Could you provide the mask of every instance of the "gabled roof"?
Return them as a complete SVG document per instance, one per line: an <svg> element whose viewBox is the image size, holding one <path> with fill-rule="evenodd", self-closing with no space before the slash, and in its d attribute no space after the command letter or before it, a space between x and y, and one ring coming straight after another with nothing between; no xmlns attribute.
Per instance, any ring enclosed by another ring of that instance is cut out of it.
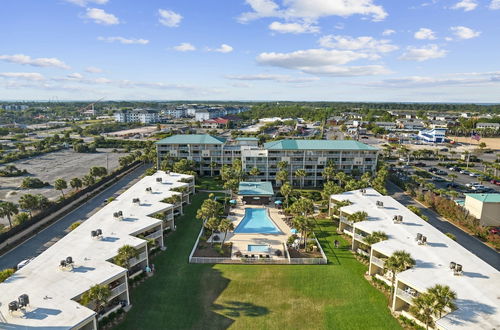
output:
<svg viewBox="0 0 500 330"><path fill-rule="evenodd" d="M224 144L226 140L224 138L216 137L211 135L205 134L177 134L163 139L156 142L156 144Z"/></svg>
<svg viewBox="0 0 500 330"><path fill-rule="evenodd" d="M239 137L234 140L238 141L259 141L259 139L255 137Z"/></svg>
<svg viewBox="0 0 500 330"><path fill-rule="evenodd" d="M271 182L240 182L239 185L239 190L238 194L240 195L247 196L270 196L274 195L274 193Z"/></svg>
<svg viewBox="0 0 500 330"><path fill-rule="evenodd" d="M484 203L500 203L500 193L484 193L486 194L480 193L474 193L470 194L466 194L466 196L475 199Z"/></svg>
<svg viewBox="0 0 500 330"><path fill-rule="evenodd" d="M270 150L367 150L365 151L374 150L378 150L377 148L357 141L351 140L293 140L285 139L287 140L282 140L270 142L264 144L264 148Z"/></svg>

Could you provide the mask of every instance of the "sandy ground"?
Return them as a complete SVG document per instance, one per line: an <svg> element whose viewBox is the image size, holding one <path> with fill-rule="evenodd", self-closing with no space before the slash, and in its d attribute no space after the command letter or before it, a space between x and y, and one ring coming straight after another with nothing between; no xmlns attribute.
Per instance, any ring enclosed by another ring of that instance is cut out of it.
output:
<svg viewBox="0 0 500 330"><path fill-rule="evenodd" d="M473 148L477 148L479 143L483 142L486 144L486 148L488 148L496 150L500 150L500 137L494 138L482 138L478 141L473 140L468 137L448 137L451 139L468 146L468 147Z"/></svg>
<svg viewBox="0 0 500 330"><path fill-rule="evenodd" d="M150 134L157 131L157 127L156 125L154 126L140 127L138 128L125 130L108 133L102 135L119 137L122 136L130 135L143 134Z"/></svg>
<svg viewBox="0 0 500 330"><path fill-rule="evenodd" d="M75 177L82 177L87 174L90 168L94 166L102 166L106 167L106 161L108 164L108 170L111 171L119 166L118 159L124 155L123 153L114 153L110 151L113 149L98 149L98 153L76 153L72 150L65 150L44 155L11 163L21 170L26 169L30 174L30 176L38 178L43 181L52 184L58 178L62 178L66 180L69 187L69 180ZM15 202L24 194L28 193L45 195L50 199L56 199L61 193L55 190L53 186L37 189L23 189L19 188L24 176L19 177L0 177L0 200L5 200ZM0 223L4 223L1 218ZM68 187L67 191L71 190Z"/></svg>

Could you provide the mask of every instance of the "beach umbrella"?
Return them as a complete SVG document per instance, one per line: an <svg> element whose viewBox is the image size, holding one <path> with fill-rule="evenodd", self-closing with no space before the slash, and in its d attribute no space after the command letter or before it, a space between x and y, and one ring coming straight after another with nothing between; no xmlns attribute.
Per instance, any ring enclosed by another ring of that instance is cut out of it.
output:
<svg viewBox="0 0 500 330"><path fill-rule="evenodd" d="M276 200L274 203L278 205L282 204L282 201L280 200Z"/></svg>
<svg viewBox="0 0 500 330"><path fill-rule="evenodd" d="M297 234L298 233L297 229L293 229L295 228L291 229L291 233L293 234Z"/></svg>
<svg viewBox="0 0 500 330"><path fill-rule="evenodd" d="M236 204L237 202L237 201L233 199L229 201L231 204Z"/></svg>

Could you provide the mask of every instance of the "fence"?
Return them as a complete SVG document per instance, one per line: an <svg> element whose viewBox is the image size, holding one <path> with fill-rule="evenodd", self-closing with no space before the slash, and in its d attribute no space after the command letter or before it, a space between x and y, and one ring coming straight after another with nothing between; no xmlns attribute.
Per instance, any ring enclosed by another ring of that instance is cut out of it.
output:
<svg viewBox="0 0 500 330"><path fill-rule="evenodd" d="M45 225L64 215L74 208L69 206L76 206L82 204L96 194L120 179L124 175L138 167L141 162L137 161L127 166L111 173L107 176L103 178L98 182L81 190L65 199L60 202L56 203L37 214L27 221L10 229L10 230L4 233L0 234L0 251L27 236L35 233ZM74 203L77 205L70 205ZM68 208L64 210L67 206Z"/></svg>

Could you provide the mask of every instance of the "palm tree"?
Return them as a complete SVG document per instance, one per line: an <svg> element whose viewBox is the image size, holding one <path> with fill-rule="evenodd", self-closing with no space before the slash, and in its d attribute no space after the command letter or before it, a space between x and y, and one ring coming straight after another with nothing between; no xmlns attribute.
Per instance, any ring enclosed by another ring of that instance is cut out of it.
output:
<svg viewBox="0 0 500 330"><path fill-rule="evenodd" d="M368 215L367 212L363 211L358 211L354 213L353 213L348 216L348 221L350 221L354 223L364 221L368 219Z"/></svg>
<svg viewBox="0 0 500 330"><path fill-rule="evenodd" d="M221 248L223 248L224 243L227 237L227 232L229 231L233 231L235 227L234 226L233 222L232 222L226 218L224 220L223 218L219 224L218 229L218 230L225 233L223 234L225 234L223 239L221 243Z"/></svg>
<svg viewBox="0 0 500 330"><path fill-rule="evenodd" d="M85 186L90 186L94 184L95 184L95 179L92 175L88 174L84 176L82 181Z"/></svg>
<svg viewBox="0 0 500 330"><path fill-rule="evenodd" d="M133 258L136 258L139 254L138 250L132 246L130 245L124 245L118 249L118 253L114 258L114 263L120 266L128 269L129 267L129 260Z"/></svg>
<svg viewBox="0 0 500 330"><path fill-rule="evenodd" d="M289 172L283 169L281 170L279 170L276 174L276 178L275 176L276 181L280 181L280 183L282 183L288 180L289 176Z"/></svg>
<svg viewBox="0 0 500 330"><path fill-rule="evenodd" d="M417 297L412 300L413 304L410 308L410 311L415 317L426 325L426 329L429 329L429 326L433 324L433 318L432 316L435 312L435 300L433 296L427 293L423 293Z"/></svg>
<svg viewBox="0 0 500 330"><path fill-rule="evenodd" d="M454 302L457 297L456 292L452 290L449 286L437 284L427 290L428 294L432 295L435 300L435 306L434 304L435 311L434 313L436 317L441 318L444 311L447 309L455 310L456 306Z"/></svg>
<svg viewBox="0 0 500 330"><path fill-rule="evenodd" d="M22 196L21 196L18 202L21 209L28 210L30 217L31 219L32 217L32 213L33 211L38 209L39 205L39 201L37 197L37 196L30 194L26 194Z"/></svg>
<svg viewBox="0 0 500 330"><path fill-rule="evenodd" d="M54 184L54 188L57 190L61 191L62 196L64 199L64 192L63 190L67 188L67 183L64 179L60 178L59 178L55 180Z"/></svg>
<svg viewBox="0 0 500 330"><path fill-rule="evenodd" d="M328 182L334 179L335 177L336 172L334 167L332 166L329 166L325 167L322 173L324 180Z"/></svg>
<svg viewBox="0 0 500 330"><path fill-rule="evenodd" d="M342 188L344 182L347 180L347 174L343 172L339 172L336 174L336 178L339 182L339 184Z"/></svg>
<svg viewBox="0 0 500 330"><path fill-rule="evenodd" d="M79 189L83 186L83 183L81 179L76 177L70 180L70 186L74 189L78 190Z"/></svg>
<svg viewBox="0 0 500 330"><path fill-rule="evenodd" d="M300 182L300 187L303 188L304 183L304 179L307 174L305 170L303 169L299 169L295 171L295 176L299 178Z"/></svg>
<svg viewBox="0 0 500 330"><path fill-rule="evenodd" d="M457 175L452 173L451 172L448 176L450 179L451 177L451 182L452 184L457 177Z"/></svg>
<svg viewBox="0 0 500 330"><path fill-rule="evenodd" d="M12 228L12 224L11 217L16 214L18 214L19 210L16 204L6 201L1 201L0 204L0 217L7 217L9 224L10 228Z"/></svg>
<svg viewBox="0 0 500 330"><path fill-rule="evenodd" d="M254 167L250 170L249 175L255 178L254 179L256 182L256 177L260 174L260 170L256 167Z"/></svg>
<svg viewBox="0 0 500 330"><path fill-rule="evenodd" d="M280 192L285 198L285 203L288 208L289 198L290 196L293 192L293 187L287 182L286 182L281 186L280 191Z"/></svg>
<svg viewBox="0 0 500 330"><path fill-rule="evenodd" d="M376 231L371 234L365 237L364 237L363 241L368 245L370 246L381 241L387 240L388 238L387 234L385 232L381 231Z"/></svg>
<svg viewBox="0 0 500 330"><path fill-rule="evenodd" d="M303 239L304 248L306 247L306 243L307 237L309 232L311 232L315 225L313 219L303 216L298 216L293 219L293 224L295 228L301 232L301 235Z"/></svg>
<svg viewBox="0 0 500 330"><path fill-rule="evenodd" d="M286 161L282 161L278 162L277 166L279 170L285 170L288 166L288 162Z"/></svg>
<svg viewBox="0 0 500 330"><path fill-rule="evenodd" d="M396 277L397 273L401 272L405 270L414 266L415 265L415 261L407 251L401 250L397 250L386 260L384 265L386 269L392 271L392 275L391 284L392 282L391 290L390 301L392 301L395 290L395 285Z"/></svg>
<svg viewBox="0 0 500 330"><path fill-rule="evenodd" d="M218 217L222 214L222 205L218 202L211 198L205 199L201 206L198 210L196 214L196 218L205 221L207 221L209 218Z"/></svg>
<svg viewBox="0 0 500 330"><path fill-rule="evenodd" d="M313 201L307 198L302 197L294 203L293 203L291 207L290 207L292 214L297 215L308 216L313 214L314 212L314 205Z"/></svg>
<svg viewBox="0 0 500 330"><path fill-rule="evenodd" d="M99 313L106 307L109 298L111 294L111 290L110 290L108 285L104 285L96 284L83 294L81 300L82 304L85 305L94 304L94 310Z"/></svg>
<svg viewBox="0 0 500 330"><path fill-rule="evenodd" d="M209 165L209 166L211 170L211 174L212 178L214 174L213 171L214 173L214 168L217 167L217 163L215 162L211 162Z"/></svg>

